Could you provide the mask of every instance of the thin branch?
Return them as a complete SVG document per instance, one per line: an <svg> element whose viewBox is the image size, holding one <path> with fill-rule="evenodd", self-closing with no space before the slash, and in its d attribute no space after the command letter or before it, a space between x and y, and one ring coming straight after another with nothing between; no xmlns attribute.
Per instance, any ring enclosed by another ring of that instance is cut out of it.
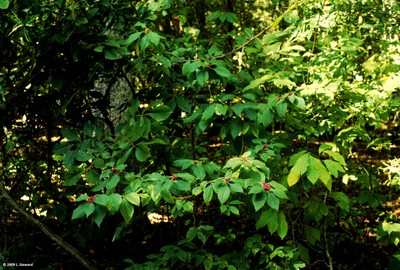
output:
<svg viewBox="0 0 400 270"><path fill-rule="evenodd" d="M225 54L223 55L213 57L217 59L223 58L230 55L235 53L236 52L241 50L253 41L258 38L267 31L273 28L278 25L283 18L292 10L297 6L298 6L298 1L297 1L292 5L279 17L271 24L262 30L257 34L251 38L246 42L237 48L232 50L232 51Z"/></svg>
<svg viewBox="0 0 400 270"><path fill-rule="evenodd" d="M20 213L27 218L27 220L37 226L41 230L51 239L58 245L63 248L67 251L87 269L96 270L97 268L87 259L76 249L72 246L66 242L60 237L53 232L46 226L38 220L33 216L20 207L14 199L10 197L8 193L5 189L2 182L0 180L0 197L4 197L8 204L14 208Z"/></svg>

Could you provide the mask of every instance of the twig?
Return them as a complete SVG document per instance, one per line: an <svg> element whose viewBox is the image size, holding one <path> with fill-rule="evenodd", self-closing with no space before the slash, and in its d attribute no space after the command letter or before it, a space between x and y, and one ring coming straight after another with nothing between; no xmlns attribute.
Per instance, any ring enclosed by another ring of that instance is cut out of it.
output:
<svg viewBox="0 0 400 270"><path fill-rule="evenodd" d="M4 197L9 205L14 208L24 216L32 223L37 226L41 230L51 239L57 244L68 252L83 265L87 269L94 270L98 269L88 260L76 249L72 246L66 242L60 237L54 233L46 226L38 220L33 216L20 207L14 199L10 197L8 193L5 189L2 182L0 180L0 197Z"/></svg>
<svg viewBox="0 0 400 270"><path fill-rule="evenodd" d="M278 25L283 18L292 10L298 5L298 1L297 1L292 5L279 17L271 24L262 30L257 34L251 38L246 42L237 48L225 54L218 56L213 57L217 59L223 58L232 54L243 49L246 46L256 39L259 38L262 34Z"/></svg>

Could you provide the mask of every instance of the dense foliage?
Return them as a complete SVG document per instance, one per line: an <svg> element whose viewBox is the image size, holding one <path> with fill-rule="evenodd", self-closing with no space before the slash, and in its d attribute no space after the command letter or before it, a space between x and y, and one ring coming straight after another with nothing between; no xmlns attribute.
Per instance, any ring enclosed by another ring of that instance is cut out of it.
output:
<svg viewBox="0 0 400 270"><path fill-rule="evenodd" d="M74 246L98 268L159 269L317 269L347 267L361 268L373 265L376 269L393 268L400 263L400 253L396 249L400 239L400 224L397 211L400 179L399 151L400 65L400 8L396 1L359 0L275 1L152 0L148 1L72 0L16 1L0 0L0 118L1 124L0 182L5 191L36 219ZM42 269L55 269L76 264L68 253L43 238L43 234L7 203L2 192L0 242L0 262L31 262ZM147 218L152 213L162 214L160 222L152 225Z"/></svg>

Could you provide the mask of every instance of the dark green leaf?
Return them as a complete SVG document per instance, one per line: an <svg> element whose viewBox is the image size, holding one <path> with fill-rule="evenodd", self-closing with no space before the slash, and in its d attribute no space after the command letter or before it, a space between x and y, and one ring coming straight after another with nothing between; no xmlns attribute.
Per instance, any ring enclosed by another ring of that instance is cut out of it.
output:
<svg viewBox="0 0 400 270"><path fill-rule="evenodd" d="M149 112L148 113L149 116L158 121L162 121L166 120L170 116L172 112L171 108L165 105L161 105L154 108Z"/></svg>
<svg viewBox="0 0 400 270"><path fill-rule="evenodd" d="M122 215L126 223L129 223L132 218L134 212L134 208L130 202L128 202L125 198L123 199L122 200L120 206L120 212Z"/></svg>

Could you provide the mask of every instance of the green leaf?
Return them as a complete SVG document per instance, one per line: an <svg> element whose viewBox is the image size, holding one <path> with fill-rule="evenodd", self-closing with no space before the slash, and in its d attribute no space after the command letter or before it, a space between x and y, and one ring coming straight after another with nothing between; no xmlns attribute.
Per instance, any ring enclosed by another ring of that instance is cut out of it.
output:
<svg viewBox="0 0 400 270"><path fill-rule="evenodd" d="M213 115L215 111L215 106L214 104L210 104L204 111L202 116L202 120L206 120L210 119Z"/></svg>
<svg viewBox="0 0 400 270"><path fill-rule="evenodd" d="M7 0L0 0L0 9L7 9L9 6L9 1Z"/></svg>
<svg viewBox="0 0 400 270"><path fill-rule="evenodd" d="M144 144L142 143L140 143L135 146L137 146L135 152L135 156L138 161L143 162L149 157L150 157L150 151L148 147Z"/></svg>
<svg viewBox="0 0 400 270"><path fill-rule="evenodd" d="M176 101L179 108L183 111L189 113L191 113L191 106L189 100L188 100L181 96L176 96Z"/></svg>
<svg viewBox="0 0 400 270"><path fill-rule="evenodd" d="M325 150L324 152L331 156L335 161L339 162L340 165L345 166L346 166L346 163L344 157L340 154L331 150Z"/></svg>
<svg viewBox="0 0 400 270"><path fill-rule="evenodd" d="M94 202L97 204L104 206L108 206L109 201L109 197L105 194L99 194L101 195L96 195Z"/></svg>
<svg viewBox="0 0 400 270"><path fill-rule="evenodd" d="M147 35L150 42L156 46L159 44L160 39L160 35L159 35L155 32L154 31L150 31Z"/></svg>
<svg viewBox="0 0 400 270"><path fill-rule="evenodd" d="M122 198L120 194L113 194L108 196L108 208L111 213L116 213L118 210L122 200Z"/></svg>
<svg viewBox="0 0 400 270"><path fill-rule="evenodd" d="M122 42L123 45L128 45L130 44L139 38L142 33L143 32L136 32L138 33L131 34L127 39Z"/></svg>
<svg viewBox="0 0 400 270"><path fill-rule="evenodd" d="M75 155L76 151L69 151L64 155L63 160L64 164L68 169L72 169L74 164L75 159Z"/></svg>
<svg viewBox="0 0 400 270"><path fill-rule="evenodd" d="M62 136L70 141L80 141L80 138L77 132L71 129L67 128L62 128L61 130L61 134Z"/></svg>
<svg viewBox="0 0 400 270"><path fill-rule="evenodd" d="M228 78L232 75L231 74L227 68L220 66L216 67L214 70L218 75L222 77Z"/></svg>
<svg viewBox="0 0 400 270"><path fill-rule="evenodd" d="M329 190L331 190L332 184L332 180L330 175L327 169L326 168L318 158L317 161L316 161L319 173L319 177L321 180Z"/></svg>
<svg viewBox="0 0 400 270"><path fill-rule="evenodd" d="M116 187L120 180L120 178L119 174L114 174L108 181L107 186L107 190L108 194L110 192Z"/></svg>
<svg viewBox="0 0 400 270"><path fill-rule="evenodd" d="M280 212L279 215L279 225L277 231L278 236L283 240L287 234L288 230L288 224L286 220L285 216L283 212Z"/></svg>
<svg viewBox="0 0 400 270"><path fill-rule="evenodd" d="M267 195L267 204L272 208L276 210L279 210L279 199L275 194L271 192L267 192L266 197Z"/></svg>
<svg viewBox="0 0 400 270"><path fill-rule="evenodd" d="M304 174L307 170L307 168L309 164L309 156L311 156L307 153L304 153L298 158L294 166L290 171L288 177L288 185L291 186L295 185L299 180L300 179L300 175Z"/></svg>
<svg viewBox="0 0 400 270"><path fill-rule="evenodd" d="M271 234L277 231L279 227L279 224L278 211L277 211L273 209L268 209L271 211L268 211L268 216L267 223L268 229Z"/></svg>
<svg viewBox="0 0 400 270"><path fill-rule="evenodd" d="M121 203L120 206L120 212L122 215L126 223L129 223L132 218L134 212L134 208L130 202L124 198Z"/></svg>
<svg viewBox="0 0 400 270"><path fill-rule="evenodd" d="M204 201L207 206L210 202L213 196L213 187L210 185L206 187L203 194Z"/></svg>
<svg viewBox="0 0 400 270"><path fill-rule="evenodd" d="M321 237L321 231L316 228L308 226L305 229L305 233L307 241L312 245L313 245L317 242L315 241L319 241Z"/></svg>
<svg viewBox="0 0 400 270"><path fill-rule="evenodd" d="M216 190L214 191L216 192L221 205L225 203L229 198L230 194L230 190L228 186L224 185L222 185Z"/></svg>
<svg viewBox="0 0 400 270"><path fill-rule="evenodd" d="M112 49L108 49L104 50L104 54L106 59L111 60L116 60L122 58L121 55L119 55L116 49L117 48L110 48Z"/></svg>
<svg viewBox="0 0 400 270"><path fill-rule="evenodd" d="M190 241L194 240L197 235L197 229L193 227L189 228L189 229L186 234L186 239Z"/></svg>
<svg viewBox="0 0 400 270"><path fill-rule="evenodd" d="M81 218L81 217L85 216L85 204L82 204L80 205L73 211L72 216L72 220L75 219ZM87 202L86 204L88 204Z"/></svg>
<svg viewBox="0 0 400 270"><path fill-rule="evenodd" d="M186 181L179 180L174 182L174 187L175 187L179 190L183 191L187 191L191 190L191 188L190 183L189 183Z"/></svg>
<svg viewBox="0 0 400 270"><path fill-rule="evenodd" d="M163 121L167 119L171 115L172 111L170 107L166 105L162 105L154 108L149 112L148 113L149 116L158 121Z"/></svg>
<svg viewBox="0 0 400 270"><path fill-rule="evenodd" d="M202 180L203 179L206 177L206 173L204 168L202 164L197 164L193 169L193 173L197 178Z"/></svg>
<svg viewBox="0 0 400 270"><path fill-rule="evenodd" d="M98 158L96 158L93 163L95 167L95 168L100 169L101 169L105 167L105 163L104 159Z"/></svg>
<svg viewBox="0 0 400 270"><path fill-rule="evenodd" d="M233 158L232 158L228 160L223 168L224 169L230 169L234 170L236 169L243 164L243 158L235 157Z"/></svg>
<svg viewBox="0 0 400 270"><path fill-rule="evenodd" d="M261 193L257 193L252 196L252 202L256 212L262 208L265 204L267 199L267 196L265 192L259 192Z"/></svg>
<svg viewBox="0 0 400 270"><path fill-rule="evenodd" d="M348 197L345 193L341 192L332 192L331 194L334 199L339 202L339 207L344 210L346 211L350 211L350 201Z"/></svg>
<svg viewBox="0 0 400 270"><path fill-rule="evenodd" d="M256 230L257 230L266 226L268 223L269 218L270 214L270 210L273 210L271 209L267 209L269 210L264 210L261 214L256 223Z"/></svg>
<svg viewBox="0 0 400 270"><path fill-rule="evenodd" d="M316 182L319 178L319 173L320 175L318 168L318 164L316 163L320 162L320 160L314 157L310 156L309 161L309 165L307 171L307 177L309 181L313 184L317 183Z"/></svg>
<svg viewBox="0 0 400 270"><path fill-rule="evenodd" d="M274 77L272 74L266 74L260 78L253 80L248 86L243 89L243 91L246 91L257 87L262 84L263 84L268 81Z"/></svg>
<svg viewBox="0 0 400 270"><path fill-rule="evenodd" d="M90 197L86 194L84 194L80 196L75 200L78 202L88 199Z"/></svg>
<svg viewBox="0 0 400 270"><path fill-rule="evenodd" d="M277 113L279 116L279 117L283 117L285 114L287 110L288 105L287 104L287 103L283 101L278 103L277 103L276 107Z"/></svg>
<svg viewBox="0 0 400 270"><path fill-rule="evenodd" d="M310 264L310 258L309 254L308 249L299 243L297 241L297 245L299 252L300 257L305 263Z"/></svg>
<svg viewBox="0 0 400 270"><path fill-rule="evenodd" d="M93 220L97 225L100 229L100 226L103 220L106 215L107 211L107 208L101 205L96 205L95 209L93 213Z"/></svg>
<svg viewBox="0 0 400 270"><path fill-rule="evenodd" d="M234 214L235 215L239 216L240 214L239 209L235 206L229 206L228 208L230 212Z"/></svg>
<svg viewBox="0 0 400 270"><path fill-rule="evenodd" d="M129 157L133 149L133 147L130 148L124 152L124 153L118 160L116 164L116 166L118 166L125 163L126 161Z"/></svg>
<svg viewBox="0 0 400 270"><path fill-rule="evenodd" d="M209 75L207 71L205 70L201 70L197 75L196 79L197 79L198 84L202 87L204 86L209 78Z"/></svg>
<svg viewBox="0 0 400 270"><path fill-rule="evenodd" d="M78 151L75 155L75 159L81 162L84 162L95 158L94 157L91 153L89 153L82 151Z"/></svg>
<svg viewBox="0 0 400 270"><path fill-rule="evenodd" d="M95 209L95 205L92 203L87 202L86 204L85 202L83 209L86 215L86 217L88 217L93 213Z"/></svg>
<svg viewBox="0 0 400 270"><path fill-rule="evenodd" d="M130 193L124 195L126 196L124 196L126 199L127 200L134 205L139 206L140 206L140 197L136 192L132 192Z"/></svg>

